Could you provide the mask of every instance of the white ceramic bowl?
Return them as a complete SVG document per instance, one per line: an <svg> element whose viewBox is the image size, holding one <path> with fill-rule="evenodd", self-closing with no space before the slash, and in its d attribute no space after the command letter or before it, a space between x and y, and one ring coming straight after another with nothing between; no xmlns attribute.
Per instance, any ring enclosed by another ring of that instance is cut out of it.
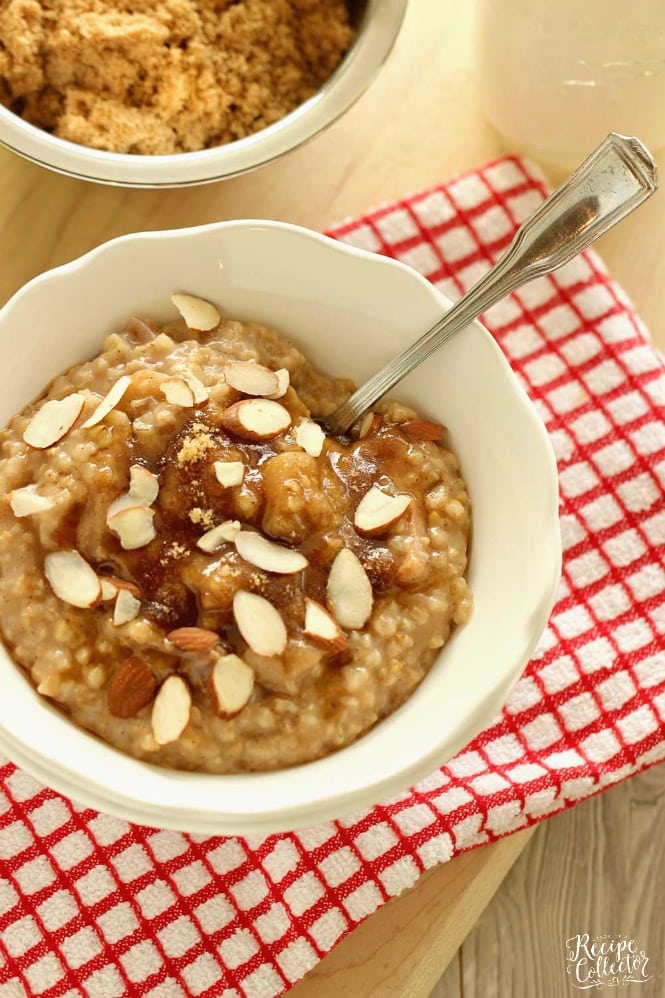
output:
<svg viewBox="0 0 665 998"><path fill-rule="evenodd" d="M77 728L35 691L1 648L0 749L42 781L77 800L136 822L202 833L268 833L312 824L354 812L406 788L451 757L495 715L524 668L548 619L560 571L556 465L547 433L492 337L478 322L462 332L400 385L398 396L449 427L451 440L461 459L472 502L473 534L469 574L475 605L471 622L455 633L418 689L403 706L354 744L320 761L274 773L218 776L169 771L131 759ZM362 380L431 324L449 304L429 283L404 265L352 248L306 230L276 222L234 221L197 228L130 235L108 242L82 258L32 280L0 311L0 348L5 373L0 405L0 426L38 394L55 374L97 353L105 335L132 314L171 317L170 292L182 288L218 302L226 314L272 324L292 336L322 370Z"/></svg>
<svg viewBox="0 0 665 998"><path fill-rule="evenodd" d="M361 12L356 41L336 71L317 93L281 120L255 134L228 144L196 152L165 155L136 155L113 153L93 149L58 138L30 124L0 104L0 144L31 161L60 173L82 179L120 186L153 188L190 186L227 178L250 171L279 157L312 138L339 118L363 93L389 54L397 37L407 6L407 0L354 0L352 7Z"/></svg>

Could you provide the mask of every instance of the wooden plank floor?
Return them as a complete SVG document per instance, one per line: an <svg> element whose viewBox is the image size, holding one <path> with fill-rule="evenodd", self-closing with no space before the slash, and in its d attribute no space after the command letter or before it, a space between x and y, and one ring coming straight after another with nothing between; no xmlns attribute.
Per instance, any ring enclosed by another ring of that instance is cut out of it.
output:
<svg viewBox="0 0 665 998"><path fill-rule="evenodd" d="M662 856L665 843L665 765L660 765L542 824L457 953L429 998L570 998L584 994L620 994L633 998L661 998L665 993L665 863ZM565 940L578 933L622 935L634 938L650 958L648 968L654 977L648 982L584 992L575 989L566 973Z"/></svg>

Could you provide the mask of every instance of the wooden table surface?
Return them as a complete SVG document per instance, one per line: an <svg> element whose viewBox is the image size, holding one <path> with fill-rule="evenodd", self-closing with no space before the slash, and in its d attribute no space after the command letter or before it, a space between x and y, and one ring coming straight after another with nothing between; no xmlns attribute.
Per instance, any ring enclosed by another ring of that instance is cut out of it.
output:
<svg viewBox="0 0 665 998"><path fill-rule="evenodd" d="M501 154L505 148L480 115L473 74L473 2L452 0L411 0L403 31L390 62L368 92L342 120L313 142L254 174L225 183L180 191L135 191L101 187L53 175L0 150L0 232L1 236L0 303L35 274L78 256L106 239L131 231L185 226L238 217L282 219L318 229L376 204L432 184ZM294 998L325 998L345 992L352 998L426 998L463 939L530 838L530 829L493 845L486 846L426 874L413 890L380 910L350 936L292 991ZM601 249L608 265L634 299L658 342L665 347L665 327L661 307L665 273L665 198L660 195L603 242Z"/></svg>
<svg viewBox="0 0 665 998"><path fill-rule="evenodd" d="M662 861L661 845L665 838L665 764L660 764L542 823L454 957L429 998L582 998L567 974L565 941L579 932L593 937L619 934L635 940L648 957L648 981L585 993L607 997L619 994L634 998L662 998L665 993L665 865Z"/></svg>

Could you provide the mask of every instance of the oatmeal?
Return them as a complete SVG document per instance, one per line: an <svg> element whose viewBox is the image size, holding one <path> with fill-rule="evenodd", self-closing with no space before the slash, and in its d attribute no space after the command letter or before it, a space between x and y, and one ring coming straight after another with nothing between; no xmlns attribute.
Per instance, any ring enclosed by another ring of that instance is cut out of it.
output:
<svg viewBox="0 0 665 998"><path fill-rule="evenodd" d="M456 456L445 447L445 429L392 401L365 415L347 437L331 437L315 420L332 412L352 391L351 382L325 377L286 339L266 327L222 318L214 305L181 293L172 298L182 317L160 328L145 319L131 319L123 330L107 337L101 354L54 379L44 396L15 417L0 436L0 626L6 647L42 693L78 724L135 757L169 767L218 773L273 769L310 761L350 743L399 706L422 680L443 644L472 611L465 575L470 525L469 500Z"/></svg>
<svg viewBox="0 0 665 998"><path fill-rule="evenodd" d="M0 0L0 101L28 121L64 139L90 147L124 153L167 154L204 149L247 136L282 118L321 88L349 48L354 37L345 0L116 0Z"/></svg>

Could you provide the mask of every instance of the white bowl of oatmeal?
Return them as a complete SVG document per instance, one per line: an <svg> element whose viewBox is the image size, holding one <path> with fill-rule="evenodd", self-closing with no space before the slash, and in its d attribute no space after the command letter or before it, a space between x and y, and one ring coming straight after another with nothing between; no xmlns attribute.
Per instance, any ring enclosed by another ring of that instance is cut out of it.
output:
<svg viewBox="0 0 665 998"><path fill-rule="evenodd" d="M214 4L209 0L152 0L136 11L108 0L52 0L42 12L22 0L13 0L0 14L0 144L31 161L68 176L120 186L156 188L190 186L227 178L255 169L308 141L340 117L364 92L392 50L406 10L407 0L225 0Z"/></svg>
<svg viewBox="0 0 665 998"><path fill-rule="evenodd" d="M123 237L30 282L0 312L6 370L1 461L0 629L20 668L3 650L0 749L42 781L91 806L149 825L220 834L267 833L340 817L402 790L451 757L496 713L535 648L553 602L560 566L556 467L546 431L492 338L477 322L400 385L398 403L387 403L347 441L323 440L312 418L330 412L349 390L348 376L359 382L439 315L447 300L409 268L287 224L242 221ZM467 567L470 510L473 545Z"/></svg>

